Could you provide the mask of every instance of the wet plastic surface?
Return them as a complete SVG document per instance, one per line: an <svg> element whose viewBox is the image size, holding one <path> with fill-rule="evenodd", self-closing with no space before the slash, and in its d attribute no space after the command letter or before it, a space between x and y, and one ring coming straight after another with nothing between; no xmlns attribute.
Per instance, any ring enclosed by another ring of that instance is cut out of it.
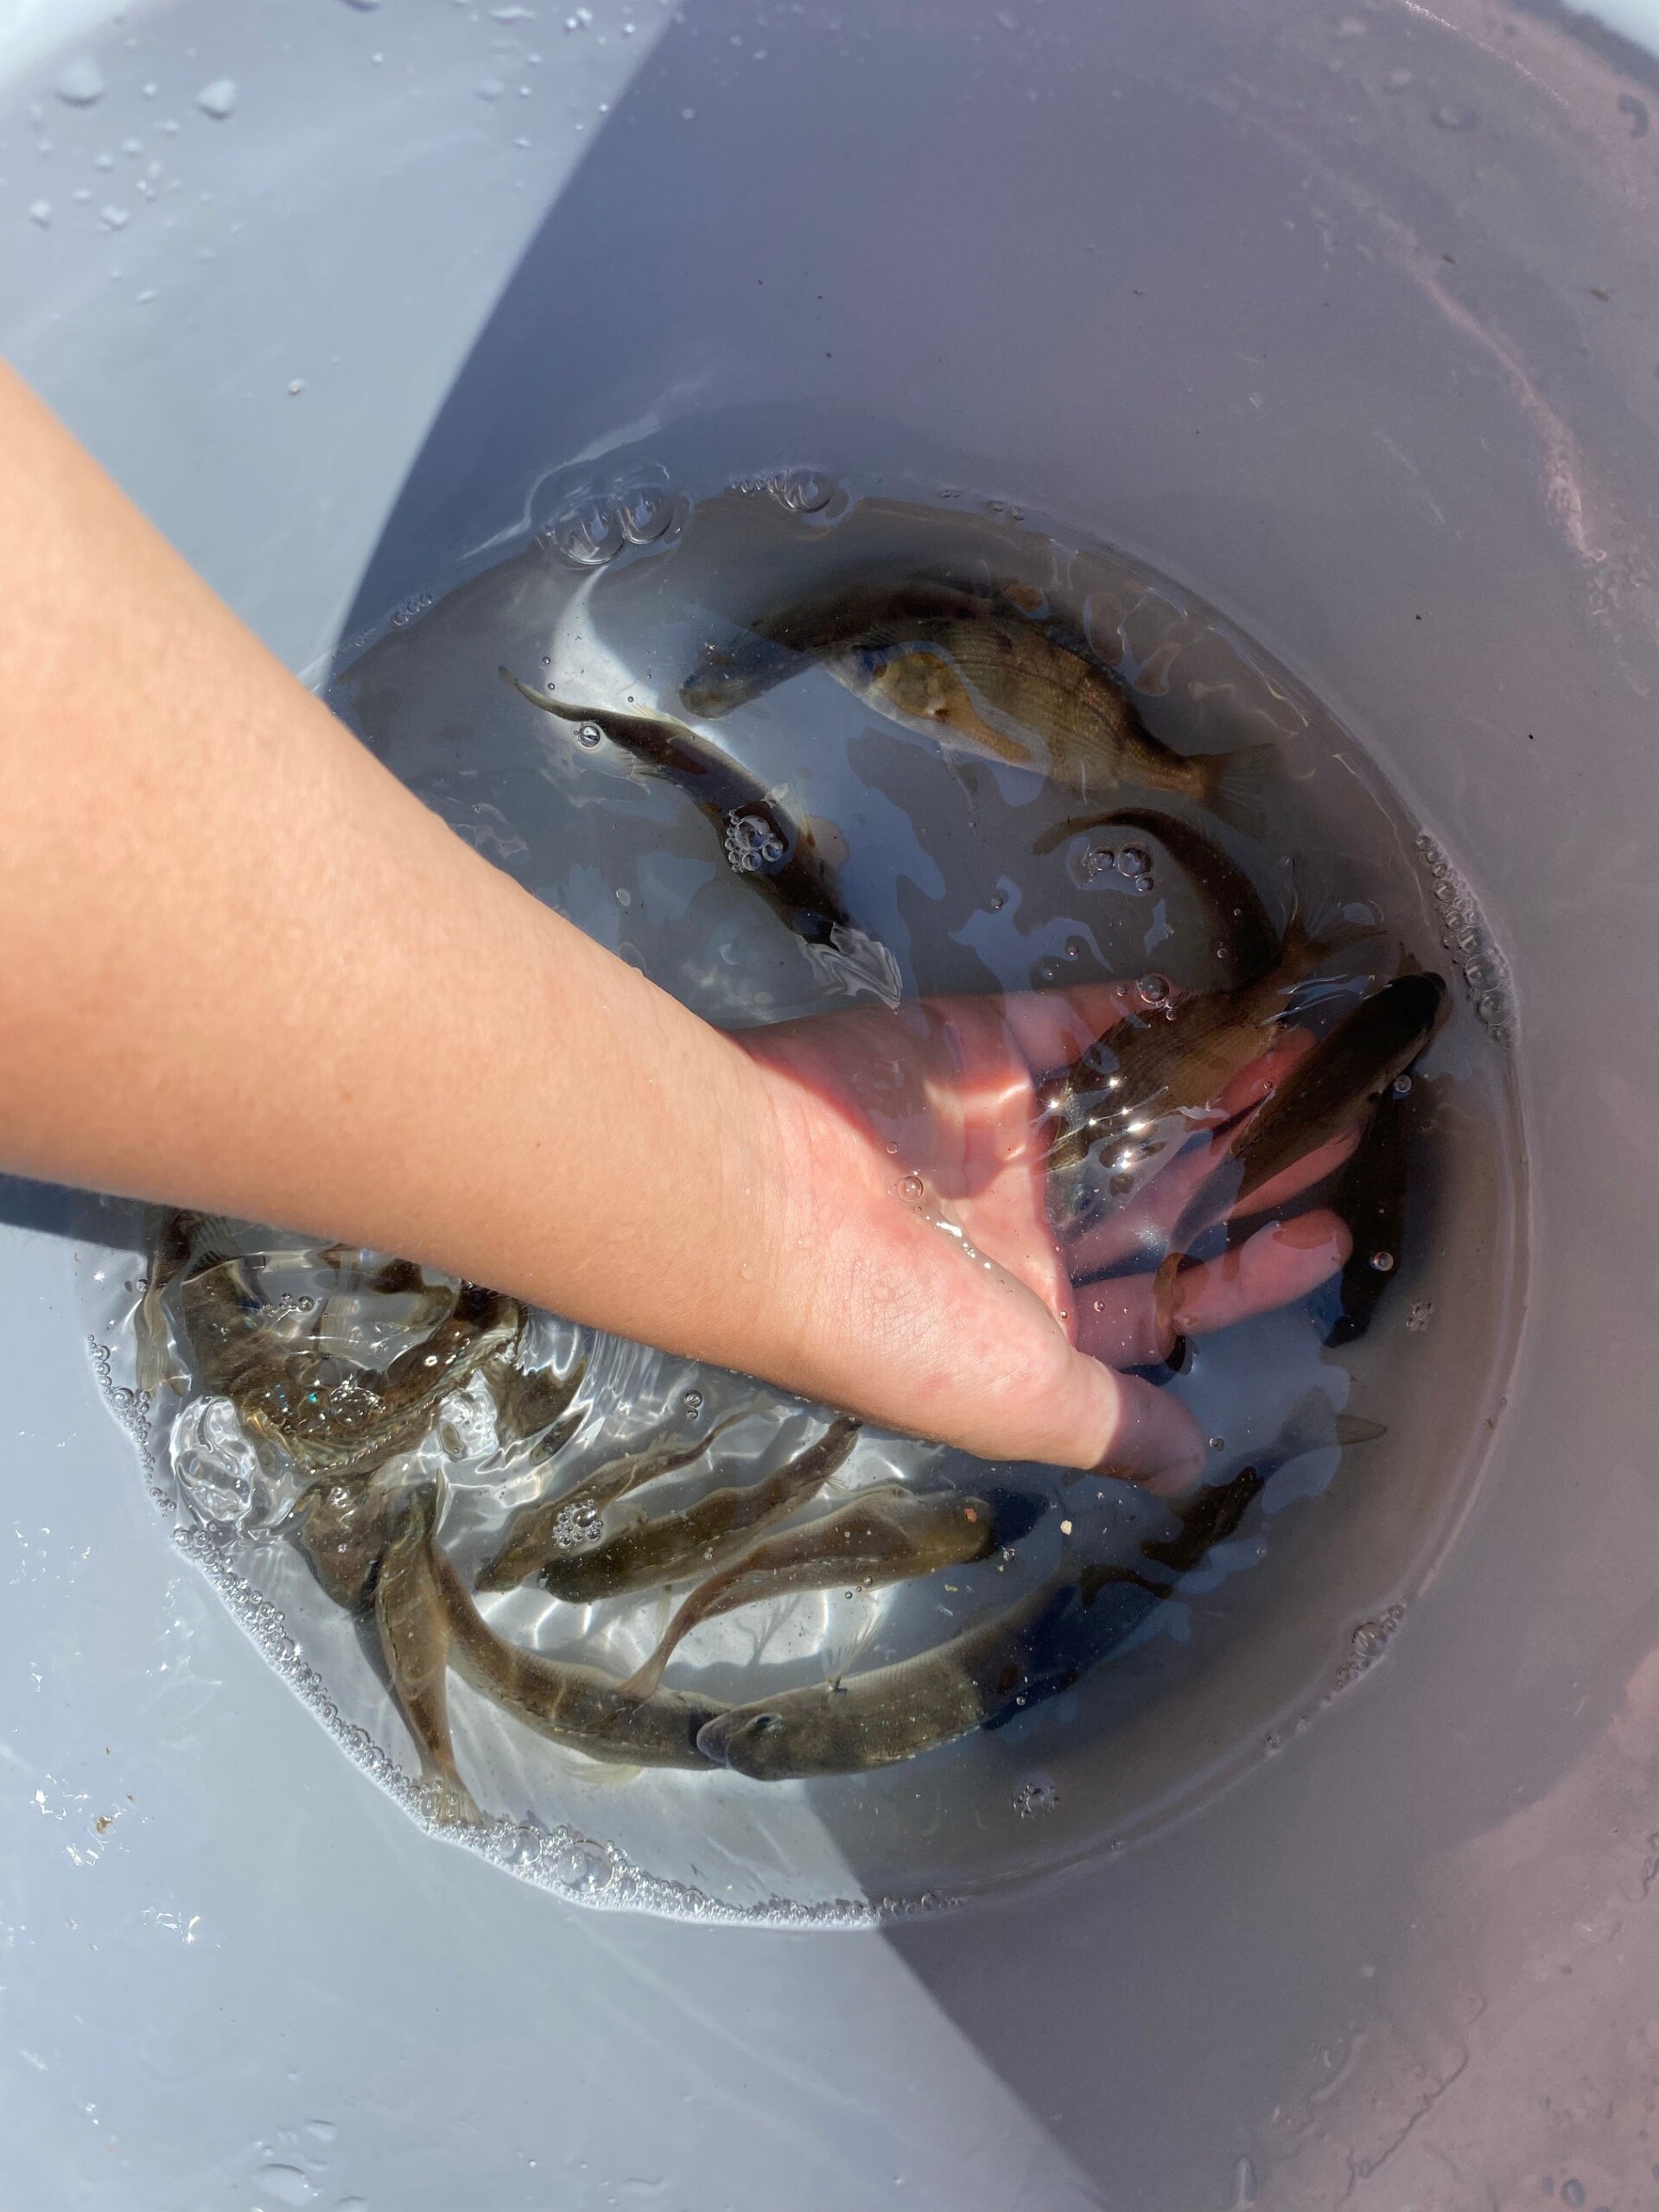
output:
<svg viewBox="0 0 1659 2212"><path fill-rule="evenodd" d="M192 2203L770 2206L1373 2208L1642 2203L1654 2188L1659 1682L1650 1326L1659 1064L1651 1028L1659 390L1659 72L1633 50L1541 10L1236 4L812 9L766 23L725 5L638 12L639 73L618 13L574 31L439 5L308 14L256 1L143 13L92 39L108 89L88 107L57 97L55 55L7 96L0 257L6 350L296 665L384 613L521 510L526 476L692 408L772 407L779 445L830 465L884 435L1088 523L1192 582L1332 703L1468 872L1515 973L1536 1209L1532 1305L1516 1386L1469 1522L1434 1584L1336 1714L1170 1837L931 1927L824 1938L702 1929L574 1914L421 1836L333 1748L162 1538L77 1339L65 1209L9 1187L0 1278L7 1582L8 2202L134 2209ZM156 159L157 195L105 199L112 164ZM228 76L238 96L218 118L195 96Z"/></svg>

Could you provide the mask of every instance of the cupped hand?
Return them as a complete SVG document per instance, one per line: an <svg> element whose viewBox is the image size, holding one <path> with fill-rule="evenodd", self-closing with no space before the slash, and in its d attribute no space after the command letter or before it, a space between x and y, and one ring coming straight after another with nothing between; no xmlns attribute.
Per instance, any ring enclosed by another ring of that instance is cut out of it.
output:
<svg viewBox="0 0 1659 2212"><path fill-rule="evenodd" d="M1205 1461L1204 1438L1177 1401L1123 1370L1168 1357L1178 1335L1210 1332L1304 1296L1346 1262L1351 1238L1337 1215L1323 1208L1274 1217L1342 1162L1358 1132L1310 1154L1249 1199L1262 1224L1215 1261L1185 1266L1160 1295L1155 1280L1168 1230L1207 1172L1220 1139L1190 1142L1120 1211L1063 1244L1046 1211L1046 1128L1038 1085L1141 1004L1133 984L996 998L940 997L811 1018L747 1033L738 1040L766 1078L781 1159L801 1166L780 1180L785 1216L770 1238L779 1325L795 1332L792 1365L827 1398L983 1455L1105 1469L1173 1491L1190 1484ZM1311 1040L1292 1030L1235 1079L1205 1120L1219 1126L1259 1104Z"/></svg>

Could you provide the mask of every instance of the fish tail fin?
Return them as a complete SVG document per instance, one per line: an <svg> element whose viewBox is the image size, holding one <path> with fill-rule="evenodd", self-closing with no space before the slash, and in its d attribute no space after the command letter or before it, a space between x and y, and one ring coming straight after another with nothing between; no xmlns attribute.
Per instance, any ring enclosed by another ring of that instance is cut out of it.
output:
<svg viewBox="0 0 1659 2212"><path fill-rule="evenodd" d="M435 1768L423 1777L423 1788L430 1815L436 1825L476 1827L485 1825L485 1817L471 1793L454 1769Z"/></svg>
<svg viewBox="0 0 1659 2212"><path fill-rule="evenodd" d="M1202 803L1224 821L1249 838L1258 840L1266 835L1266 791L1268 780L1277 757L1277 747L1270 742L1206 758L1203 762Z"/></svg>
<svg viewBox="0 0 1659 2212"><path fill-rule="evenodd" d="M674 1645L665 1637L638 1669L619 1685L619 1694L644 1699L654 1694L658 1687Z"/></svg>

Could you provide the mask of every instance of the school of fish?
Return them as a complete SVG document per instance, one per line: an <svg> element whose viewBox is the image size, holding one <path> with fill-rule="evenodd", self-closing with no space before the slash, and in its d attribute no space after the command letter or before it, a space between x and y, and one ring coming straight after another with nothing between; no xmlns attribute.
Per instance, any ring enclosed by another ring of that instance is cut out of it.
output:
<svg viewBox="0 0 1659 2212"><path fill-rule="evenodd" d="M452 1669L528 1729L600 1762L779 1780L857 1772L917 1757L1059 1693L1115 1649L1245 1519L1274 1466L1306 1451L1380 1433L1375 1425L1336 1420L1315 1392L1266 1454L1166 1507L1172 1528L1129 1567L1066 1545L1059 1568L932 1649L745 1705L664 1682L701 1626L741 1609L842 1585L872 1588L951 1573L1017 1547L1051 1509L1043 1497L987 1480L973 1489L841 1481L861 1443L858 1420L829 1412L775 1448L760 1471L721 1446L745 1408L691 1435L669 1435L562 1483L556 1464L588 1420L582 1362L560 1373L533 1363L525 1310L494 1291L430 1278L410 1262L330 1250L339 1294L300 1302L280 1294L282 1262L216 1218L175 1211L160 1221L138 1317L140 1383L229 1398L250 1440L291 1468L297 1494L286 1528L331 1601L368 1619L439 1819L483 1818L456 1762L447 1699ZM1061 1248L1121 1207L1189 1147L1207 1146L1207 1163L1153 1255L1162 1302L1192 1247L1248 1223L1257 1195L1294 1161L1339 1137L1357 1138L1333 1179L1297 1201L1333 1206L1356 1235L1329 1341L1348 1341L1368 1327L1394 1268L1423 1094L1409 1074L1446 1014L1446 985L1385 945L1366 954L1359 993L1336 958L1357 931L1313 931L1295 911L1278 925L1228 838L1256 832L1271 749L1188 759L1150 735L1122 680L1076 635L1036 617L1021 594L943 574L857 578L753 621L739 647L709 651L679 690L684 711L706 721L819 664L879 714L943 747L1032 766L1084 802L1036 848L1105 826L1149 838L1190 886L1223 969L1220 988L1157 994L1038 1084L1052 1224ZM724 860L793 933L815 944L854 922L836 876L834 839L798 819L712 738L671 715L557 696L501 670L505 683L596 759L595 730L629 768L676 785L709 823ZM516 1493L543 1492L514 1513L470 1586L442 1541L443 1487L413 1457L454 1391L477 1381L488 1391ZM478 1599L531 1582L571 1609L615 1598L675 1600L654 1650L627 1678L513 1643L493 1628ZM377 1301L396 1300L404 1349L377 1363L353 1337ZM669 1475L702 1478L690 1502L652 1510ZM1229 1119L1228 1087L1253 1068L1261 1079Z"/></svg>

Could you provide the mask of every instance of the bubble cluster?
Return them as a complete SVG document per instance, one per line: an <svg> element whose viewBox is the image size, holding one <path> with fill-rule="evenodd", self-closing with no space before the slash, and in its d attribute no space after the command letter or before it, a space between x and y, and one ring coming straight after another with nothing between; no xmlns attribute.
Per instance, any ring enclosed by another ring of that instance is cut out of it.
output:
<svg viewBox="0 0 1659 2212"><path fill-rule="evenodd" d="M1037 1814L1052 1810L1059 1803L1060 1793L1057 1783L1046 1776L1029 1777L1016 1791L1012 1802L1017 1817L1027 1819Z"/></svg>
<svg viewBox="0 0 1659 2212"><path fill-rule="evenodd" d="M1514 1042L1516 1012L1508 963L1491 937L1471 889L1455 870L1439 842L1425 831L1416 841L1432 882L1432 896L1440 915L1443 942L1463 980L1474 1010L1495 1043L1505 1046Z"/></svg>
<svg viewBox="0 0 1659 2212"><path fill-rule="evenodd" d="M658 481L643 480L615 491L588 491L569 499L540 533L541 543L559 557L577 569L599 569L613 560L628 545L643 546L660 542L669 532L677 513L677 499L667 486Z"/></svg>
<svg viewBox="0 0 1659 2212"><path fill-rule="evenodd" d="M761 814L739 813L729 817L724 836L724 849L729 864L739 874L760 874L777 866L785 857L786 842L772 823Z"/></svg>
<svg viewBox="0 0 1659 2212"><path fill-rule="evenodd" d="M601 1517L599 1509L590 1498L575 1499L556 1516L553 1526L553 1541L561 1550L570 1551L593 1544L601 1533Z"/></svg>
<svg viewBox="0 0 1659 2212"><path fill-rule="evenodd" d="M1349 1655L1338 1669L1333 1687L1334 1691L1345 1688L1376 1663L1404 1618L1404 1607L1397 1604L1388 1607L1380 1616L1360 1623L1351 1634Z"/></svg>

